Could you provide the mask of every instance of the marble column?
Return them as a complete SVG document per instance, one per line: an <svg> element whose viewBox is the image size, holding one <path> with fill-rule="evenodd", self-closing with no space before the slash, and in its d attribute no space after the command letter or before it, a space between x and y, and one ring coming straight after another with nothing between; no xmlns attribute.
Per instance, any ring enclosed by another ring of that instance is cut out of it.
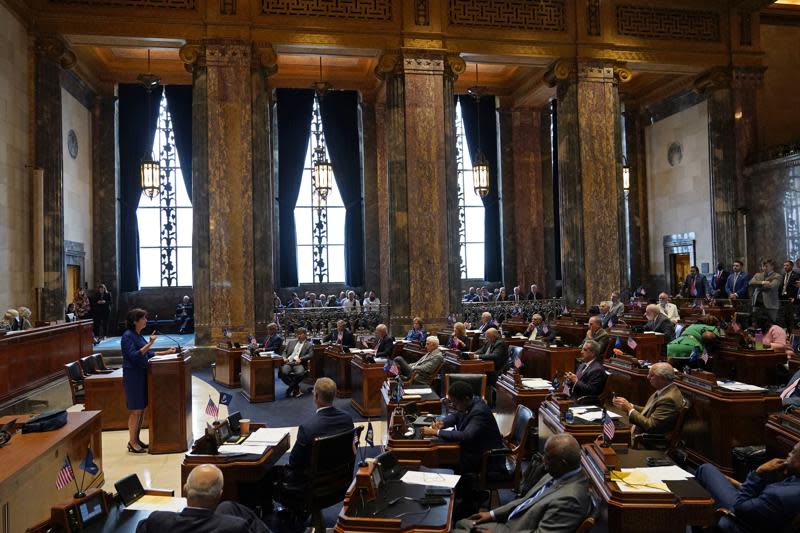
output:
<svg viewBox="0 0 800 533"><path fill-rule="evenodd" d="M364 237L367 248L370 252L366 254L364 285L365 290L374 290L383 301L387 299L380 291L380 254L376 253L380 240L378 202L378 178L377 155L376 107L374 101L367 101L362 94L360 105L361 125L361 141L363 157L364 177L363 189L364 193L364 203L367 207L364 212Z"/></svg>
<svg viewBox="0 0 800 533"><path fill-rule="evenodd" d="M623 133L625 137L627 150L627 161L630 172L630 190L628 195L629 217L630 252L629 256L631 279L629 288L635 288L642 284L646 284L646 275L649 271L649 254L647 208L647 184L645 172L646 167L644 133L642 123L643 116L633 104L626 104L624 113L625 121L625 129Z"/></svg>
<svg viewBox="0 0 800 533"><path fill-rule="evenodd" d="M383 301L388 302L390 291L390 278L389 227L389 208L388 173L386 123L385 119L388 117L386 110L386 88L385 83L378 92L375 107L375 126L376 180L378 238L377 247L379 259L379 295Z"/></svg>
<svg viewBox="0 0 800 533"><path fill-rule="evenodd" d="M515 163L515 147L513 143L513 122L514 112L501 101L501 105L498 110L499 140L500 152L499 165L500 175L498 180L500 192L503 277L503 284L506 288L508 295L512 293L514 286L518 284L519 280L517 265L518 250L516 237L521 232L517 231L518 226L516 220L516 207L520 199L515 193L516 172Z"/></svg>
<svg viewBox="0 0 800 533"><path fill-rule="evenodd" d="M212 345L223 336L223 328L231 330L235 341L244 341L247 334L263 332L272 315L272 170L269 134L269 97L266 86L266 74L275 70L275 55L269 45L254 45L245 41L215 39L188 44L181 49L181 58L193 69L193 197L194 217L193 252L196 343L202 346Z"/></svg>
<svg viewBox="0 0 800 533"><path fill-rule="evenodd" d="M515 284L519 284L522 294L527 294L531 284L537 284L541 291L547 291L545 280L545 237L553 234L545 230L544 213L544 196L540 132L541 134L540 114L537 109L525 107L501 111L501 140L503 144L503 153L510 152L510 161L504 163L504 175L510 172L514 177L508 188L505 197L513 196L515 202L513 206L514 212L513 224L505 233L512 239L515 250L516 268ZM506 113L507 127L503 126L503 117Z"/></svg>
<svg viewBox="0 0 800 533"><path fill-rule="evenodd" d="M563 295L571 305L580 297L590 306L608 298L610 292L621 289L626 281L622 262L624 257L624 216L621 159L618 82L630 79L630 72L611 62L558 61L547 74L548 81L557 87L558 111L558 130L559 186Z"/></svg>
<svg viewBox="0 0 800 533"><path fill-rule="evenodd" d="M117 229L119 225L119 204L116 200L118 196L119 170L116 162L118 158L117 103L111 86L106 91L99 93L95 99L92 114L93 165L92 170L93 194L92 198L93 208L93 242L98 244L94 247L94 272L97 283L104 283L111 294L114 302L119 302L119 285L118 281L119 271Z"/></svg>
<svg viewBox="0 0 800 533"><path fill-rule="evenodd" d="M43 221L43 260L44 274L38 314L39 318L46 321L63 320L66 302L64 251L63 147L62 110L60 75L62 69L75 66L76 56L59 37L52 35L42 35L37 37L35 44L34 98L35 118L34 147L34 165L43 169Z"/></svg>
<svg viewBox="0 0 800 533"><path fill-rule="evenodd" d="M452 207L456 175L446 162L455 149L452 133L446 125L453 114L446 102L452 101L452 80L466 68L463 59L441 50L404 49L383 53L375 72L386 81L385 126L389 208L389 257L390 265L389 296L393 331L400 331L411 323L413 316L420 316L432 332L445 324L453 302L453 296L460 285L460 277L454 277L455 270L452 259L453 235L458 233L458 227L453 225Z"/></svg>
<svg viewBox="0 0 800 533"><path fill-rule="evenodd" d="M525 284L529 287L533 282L540 286L540 291L547 297L554 297L556 293L556 287L557 273L560 268L561 257L560 246L556 244L560 229L555 220L555 207L558 201L554 178L554 156L557 160L557 153L553 154L554 146L552 139L552 109L556 104L555 100L543 108L536 110L539 118L538 143L538 152L540 156L538 168L541 174L543 211L542 218L544 239L543 256L543 271L539 278Z"/></svg>

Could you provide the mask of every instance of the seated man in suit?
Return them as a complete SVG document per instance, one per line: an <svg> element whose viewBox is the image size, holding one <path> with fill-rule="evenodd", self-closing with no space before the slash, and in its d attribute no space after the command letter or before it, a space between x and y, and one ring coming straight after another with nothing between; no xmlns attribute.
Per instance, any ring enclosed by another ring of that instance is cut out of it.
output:
<svg viewBox="0 0 800 533"><path fill-rule="evenodd" d="M610 308L609 302L604 301L599 304L600 315L597 315L600 320L601 326L604 330L611 326L613 326L617 319L617 316L611 313Z"/></svg>
<svg viewBox="0 0 800 533"><path fill-rule="evenodd" d="M661 333L665 335L667 344L674 339L675 331L675 325L670 321L666 315L660 312L660 307L656 304L649 304L646 308L645 315L648 321L644 326L643 331L647 332L651 331Z"/></svg>
<svg viewBox="0 0 800 533"><path fill-rule="evenodd" d="M424 436L435 436L446 441L459 443L460 450L459 469L459 474L480 474L483 452L490 450L504 447L498 425L489 407L482 398L473 395L472 387L467 383L460 380L451 384L447 392L447 397L455 412L436 422L431 426L422 429ZM501 460L489 467L501 472L504 466Z"/></svg>
<svg viewBox="0 0 800 533"><path fill-rule="evenodd" d="M188 295L184 295L181 302L176 307L175 320L179 325L179 334L190 333L193 329L194 308L191 299Z"/></svg>
<svg viewBox="0 0 800 533"><path fill-rule="evenodd" d="M480 323L476 325L476 329L482 334L485 334L489 328L497 328L498 326L497 322L493 319L491 313L487 312L483 312L480 319ZM468 328L472 326L471 323Z"/></svg>
<svg viewBox="0 0 800 533"><path fill-rule="evenodd" d="M670 297L665 291L659 294L658 301L659 311L663 314L674 324L678 323L680 320L679 312L677 306L670 302Z"/></svg>
<svg viewBox="0 0 800 533"><path fill-rule="evenodd" d="M179 533L269 533L269 529L249 508L235 502L229 501L220 503L224 481L222 472L215 465L205 464L194 468L188 475L184 489L187 499L187 506L179 513L163 511L152 512L147 518L139 522L136 529L136 533L161 532L167 531Z"/></svg>
<svg viewBox="0 0 800 533"><path fill-rule="evenodd" d="M322 342L338 344L345 348L355 348L355 338L346 326L346 322L343 320L338 320L336 330L328 334L323 340Z"/></svg>
<svg viewBox="0 0 800 533"><path fill-rule="evenodd" d="M298 328L296 331L297 338L289 341L286 351L286 356L284 359L284 363L279 370L279 377L287 386L286 396L300 397L303 394L300 389L300 384L305 374L307 365L313 355L313 345L311 341L307 339L307 331L303 328Z"/></svg>
<svg viewBox="0 0 800 533"><path fill-rule="evenodd" d="M490 511L481 512L458 522L453 530L457 533L484 532L506 533L527 531L548 532L571 532L576 530L591 511L591 505L588 482L580 467L581 447L572 435L564 433L551 436L545 444L543 460L544 466L548 473L523 497Z"/></svg>
<svg viewBox="0 0 800 533"><path fill-rule="evenodd" d="M580 355L582 363L577 370L577 373L565 372L565 378L571 385L570 397L576 399L587 396L594 397L598 397L602 394L608 376L602 364L602 357L599 351L599 345L594 341L584 341Z"/></svg>
<svg viewBox="0 0 800 533"><path fill-rule="evenodd" d="M375 357L385 359L391 358L394 348L395 341L394 337L388 335L388 327L384 324L378 324L375 329L376 337L378 341L375 347Z"/></svg>
<svg viewBox="0 0 800 533"><path fill-rule="evenodd" d="M524 334L530 341L539 340L549 343L553 340L556 335L555 331L547 325L543 323L543 316L537 313L533 315L530 323Z"/></svg>
<svg viewBox="0 0 800 533"><path fill-rule="evenodd" d="M619 293L615 291L611 293L610 298L609 312L615 317L622 317L624 312L625 308L624 304L620 301L620 297ZM616 323L616 320L611 321Z"/></svg>
<svg viewBox="0 0 800 533"><path fill-rule="evenodd" d="M527 296L527 299L531 301L539 300L543 299L543 297L542 293L538 290L538 286L535 284L530 285L530 290Z"/></svg>
<svg viewBox="0 0 800 533"><path fill-rule="evenodd" d="M598 343L601 356L605 354L608 346L609 339L608 334L605 329L603 329L600 318L597 316L591 316L588 321L589 328L584 341L588 340L592 340Z"/></svg>
<svg viewBox="0 0 800 533"><path fill-rule="evenodd" d="M278 331L278 327L276 323L270 323L267 327L268 335L264 342L264 350L278 353L282 353L284 342L283 338Z"/></svg>
<svg viewBox="0 0 800 533"><path fill-rule="evenodd" d="M696 472L696 480L709 491L714 499L716 508L724 508L734 513L736 520L723 516L718 525L719 531L739 533L743 531L736 522L741 521L749 531L773 531L777 533L784 531L800 513L800 443L796 443L785 459L773 459L763 464L749 474L744 483L734 483L711 464L702 464Z"/></svg>
<svg viewBox="0 0 800 533"><path fill-rule="evenodd" d="M316 411L314 416L299 426L297 438L290 454L288 464L284 472L284 481L289 490L301 492L306 482L305 471L310 462L312 441L317 437L321 437L338 434L354 427L353 421L351 416L333 406L336 390L336 383L331 378L320 378L315 381L313 392Z"/></svg>
<svg viewBox="0 0 800 533"><path fill-rule="evenodd" d="M413 364L409 364L402 356L398 356L394 360L404 380L407 380L414 376L412 384L421 385L430 385L437 371L443 363L444 359L443 355L439 347L439 341L437 336L428 336L425 344L426 354Z"/></svg>
<svg viewBox="0 0 800 533"><path fill-rule="evenodd" d="M673 382L675 375L673 367L668 363L656 363L651 366L647 377L650 385L657 390L648 399L645 406L635 406L623 397L614 397L613 405L627 412L630 423L636 427L636 433L645 433L659 435L665 435L673 429L684 400L680 391Z"/></svg>
<svg viewBox="0 0 800 533"><path fill-rule="evenodd" d="M494 364L494 371L488 374L488 385L492 386L496 383L497 377L503 370L508 361L508 346L503 342L497 329L493 328L489 328L486 332L486 337L485 342L475 353L478 359L485 360L491 360Z"/></svg>

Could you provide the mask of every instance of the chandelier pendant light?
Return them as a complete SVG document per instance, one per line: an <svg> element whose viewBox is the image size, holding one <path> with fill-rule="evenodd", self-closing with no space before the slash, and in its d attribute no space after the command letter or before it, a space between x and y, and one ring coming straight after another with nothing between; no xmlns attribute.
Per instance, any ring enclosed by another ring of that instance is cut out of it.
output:
<svg viewBox="0 0 800 533"><path fill-rule="evenodd" d="M478 82L478 66L476 62L475 68L476 72L476 85L467 91L475 99L477 122L477 149L473 163L473 187L476 194L483 198L489 194L490 190L490 180L488 162L481 148L480 101L483 91Z"/></svg>
<svg viewBox="0 0 800 533"><path fill-rule="evenodd" d="M159 194L161 185L160 182L161 170L159 161L155 160L152 155L152 150L146 149L140 164L140 184L142 192L151 199ZM158 86L159 78L151 73L150 66L150 50L148 50L148 73L139 75L137 79L144 87L147 93L147 121L151 116L151 95L152 89Z"/></svg>
<svg viewBox="0 0 800 533"><path fill-rule="evenodd" d="M323 144L318 142L314 149L313 162L314 188L319 198L320 203L324 203L332 187L333 173L333 169L331 164L327 157ZM315 98L321 113L321 103L327 90L331 89L331 84L323 80L322 71L322 58L320 55L319 62L319 80L311 84L315 91Z"/></svg>

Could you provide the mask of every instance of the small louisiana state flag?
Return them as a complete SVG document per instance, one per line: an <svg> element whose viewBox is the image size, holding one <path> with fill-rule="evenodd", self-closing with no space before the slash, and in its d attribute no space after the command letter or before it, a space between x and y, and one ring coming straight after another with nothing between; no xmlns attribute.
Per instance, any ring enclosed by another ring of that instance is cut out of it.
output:
<svg viewBox="0 0 800 533"><path fill-rule="evenodd" d="M219 413L219 409L212 399L209 395L209 399L205 409L205 413L210 416L217 417Z"/></svg>
<svg viewBox="0 0 800 533"><path fill-rule="evenodd" d="M365 443L370 447L374 446L374 432L371 420L368 423L367 429L365 437Z"/></svg>

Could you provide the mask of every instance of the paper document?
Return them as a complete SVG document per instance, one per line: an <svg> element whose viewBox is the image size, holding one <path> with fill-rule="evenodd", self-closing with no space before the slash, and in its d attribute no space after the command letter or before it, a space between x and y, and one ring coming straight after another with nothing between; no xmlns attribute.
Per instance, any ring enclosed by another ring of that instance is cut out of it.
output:
<svg viewBox="0 0 800 533"><path fill-rule="evenodd" d="M640 468L623 471L612 471L610 474L610 479L615 482L621 492L632 493L638 493L671 492L664 482L650 477L647 472L648 468Z"/></svg>
<svg viewBox="0 0 800 533"><path fill-rule="evenodd" d="M401 479L402 482L409 484L443 487L454 489L461 476L458 475L433 473L428 472L408 471Z"/></svg>
<svg viewBox="0 0 800 533"><path fill-rule="evenodd" d="M261 444L276 445L288 432L288 428L260 428L251 434L242 444L248 445Z"/></svg>
<svg viewBox="0 0 800 533"><path fill-rule="evenodd" d="M670 466L655 467L641 468L621 468L622 472L640 471L644 471L649 478L653 480L664 481L676 481L685 480L694 477L691 473L675 465Z"/></svg>
<svg viewBox="0 0 800 533"><path fill-rule="evenodd" d="M162 361L173 360L178 359L178 355L176 354L169 354L167 355L156 355L149 359L151 361L157 361L155 362Z"/></svg>
<svg viewBox="0 0 800 533"><path fill-rule="evenodd" d="M140 510L147 511L169 511L177 513L181 511L188 505L186 498L166 496L144 495L131 505L126 507L126 509L136 511Z"/></svg>
<svg viewBox="0 0 800 533"><path fill-rule="evenodd" d="M580 415L586 412L591 411L597 410L597 406L577 406L575 407L571 407L570 410L576 415Z"/></svg>
<svg viewBox="0 0 800 533"><path fill-rule="evenodd" d="M551 381L539 378L534 378L532 379L523 379L522 384L525 388L538 389L549 389L553 387Z"/></svg>
<svg viewBox="0 0 800 533"><path fill-rule="evenodd" d="M247 444L245 440L245 443L239 444L226 444L219 446L218 451L219 453L224 455L239 454L253 454L260 455L264 453L269 445L261 443Z"/></svg>
<svg viewBox="0 0 800 533"><path fill-rule="evenodd" d="M760 387L734 381L730 382L721 381L717 381L717 384L720 388L731 391L746 391L759 392L766 391L767 389Z"/></svg>
<svg viewBox="0 0 800 533"><path fill-rule="evenodd" d="M431 388L405 388L404 391L406 393L421 395L431 394L433 392Z"/></svg>
<svg viewBox="0 0 800 533"><path fill-rule="evenodd" d="M602 419L603 415L602 411L598 410L599 411L589 411L578 415L581 419L589 421L598 421ZM621 418L621 416L613 412L607 411L608 416L613 419Z"/></svg>

